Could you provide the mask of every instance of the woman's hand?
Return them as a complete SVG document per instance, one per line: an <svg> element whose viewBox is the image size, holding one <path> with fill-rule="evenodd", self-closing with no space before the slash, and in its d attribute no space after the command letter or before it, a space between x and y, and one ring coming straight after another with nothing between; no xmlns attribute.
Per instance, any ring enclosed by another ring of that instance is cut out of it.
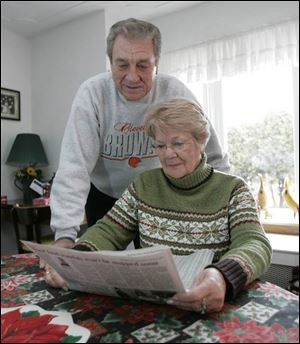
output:
<svg viewBox="0 0 300 344"><path fill-rule="evenodd" d="M45 269L45 282L52 287L65 289L63 290L67 291L68 290L68 286L64 279L52 268L48 265L47 265Z"/></svg>
<svg viewBox="0 0 300 344"><path fill-rule="evenodd" d="M40 260L40 267L45 269L45 279L46 283L53 287L57 288L61 288L65 290L65 291L68 290L68 286L64 279L52 268L47 264L46 265L44 261ZM66 248L70 248L71 250L75 244L76 243L72 240L66 239L62 239L54 242L53 245Z"/></svg>
<svg viewBox="0 0 300 344"><path fill-rule="evenodd" d="M214 268L207 268L198 275L195 279L191 288L187 290L183 293L178 293L168 300L168 303L176 306L183 309L195 311L203 313L207 312L213 312L220 311L223 307L225 298L226 290L226 283L224 278L220 271Z"/></svg>
<svg viewBox="0 0 300 344"><path fill-rule="evenodd" d="M56 241L51 245L67 248L73 248L75 244L75 242L73 240L69 239L60 239ZM43 269L47 270L47 264L43 261L45 260L40 259L39 265L40 263L40 268Z"/></svg>

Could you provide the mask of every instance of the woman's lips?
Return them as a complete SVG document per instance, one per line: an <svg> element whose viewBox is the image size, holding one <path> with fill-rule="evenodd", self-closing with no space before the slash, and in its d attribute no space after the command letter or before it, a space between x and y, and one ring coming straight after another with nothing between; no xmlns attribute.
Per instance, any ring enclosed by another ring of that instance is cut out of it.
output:
<svg viewBox="0 0 300 344"><path fill-rule="evenodd" d="M166 164L167 167L171 167L172 168L177 167L182 165L182 163L178 163L174 164Z"/></svg>

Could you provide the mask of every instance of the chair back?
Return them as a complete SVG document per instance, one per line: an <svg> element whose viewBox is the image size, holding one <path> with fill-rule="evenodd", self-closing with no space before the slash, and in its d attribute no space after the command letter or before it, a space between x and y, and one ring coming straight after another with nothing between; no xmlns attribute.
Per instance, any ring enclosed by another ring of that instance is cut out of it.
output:
<svg viewBox="0 0 300 344"><path fill-rule="evenodd" d="M20 241L21 237L20 231L22 226L26 228L26 240L41 243L43 242L41 231L41 224L49 225L50 223L51 212L49 206L46 207L22 206L15 205L12 209L12 216L16 238L17 241L18 251L20 253L28 252ZM49 236L47 236L47 240L49 241ZM54 234L53 237L54 240Z"/></svg>

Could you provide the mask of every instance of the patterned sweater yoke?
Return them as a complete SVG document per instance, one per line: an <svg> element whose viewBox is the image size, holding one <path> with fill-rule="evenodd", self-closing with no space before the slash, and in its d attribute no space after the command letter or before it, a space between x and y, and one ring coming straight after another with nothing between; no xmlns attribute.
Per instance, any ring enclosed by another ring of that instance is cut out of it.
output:
<svg viewBox="0 0 300 344"><path fill-rule="evenodd" d="M247 185L241 178L220 172L214 171L212 167L206 163L206 155L195 171L185 177L176 179L165 175L161 169L156 169L142 173L129 187L108 214L91 229L92 233L86 235L80 240L86 240L98 249L105 249L105 243L103 239L110 241L110 249L124 249L139 230L141 246L168 245L172 250L173 254L182 255L190 254L197 250L205 248L211 249L215 254L213 266L221 271L228 284L228 288L233 296L247 283L253 280L263 273L270 263L271 248L262 228L258 216L255 201Z"/></svg>

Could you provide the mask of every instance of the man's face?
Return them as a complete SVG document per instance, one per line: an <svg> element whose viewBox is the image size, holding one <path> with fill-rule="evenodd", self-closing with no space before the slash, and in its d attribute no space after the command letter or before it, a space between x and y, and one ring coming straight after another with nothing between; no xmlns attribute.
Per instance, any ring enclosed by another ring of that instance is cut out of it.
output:
<svg viewBox="0 0 300 344"><path fill-rule="evenodd" d="M111 66L113 79L118 89L126 99L132 101L141 99L151 90L155 69L155 59L152 39L128 40L122 35L118 35L115 40L112 52L112 59Z"/></svg>

